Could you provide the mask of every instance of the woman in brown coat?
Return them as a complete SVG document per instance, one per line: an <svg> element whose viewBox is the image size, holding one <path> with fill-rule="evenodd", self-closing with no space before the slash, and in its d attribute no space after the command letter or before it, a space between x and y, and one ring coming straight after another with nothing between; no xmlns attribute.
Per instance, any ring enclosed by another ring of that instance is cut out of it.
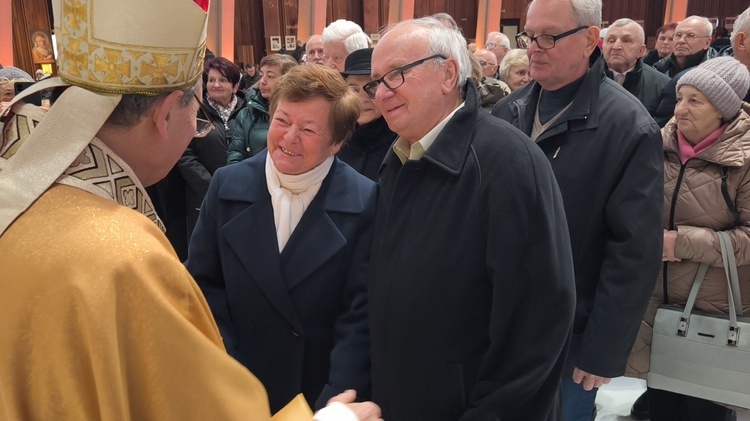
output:
<svg viewBox="0 0 750 421"><path fill-rule="evenodd" d="M665 177L663 271L657 283L628 364L628 375L645 379L648 372L653 323L656 311L663 302L665 290L670 304L685 304L700 263L706 263L710 265L696 303L696 309L711 313L728 313L726 283L717 231L729 231L736 255L744 312L750 309L750 104L741 102L750 85L750 76L746 67L731 57L722 57L705 62L684 75L677 84L678 101L673 118L663 129ZM704 400L655 389L648 389L651 420L731 420L732 412L724 407Z"/></svg>

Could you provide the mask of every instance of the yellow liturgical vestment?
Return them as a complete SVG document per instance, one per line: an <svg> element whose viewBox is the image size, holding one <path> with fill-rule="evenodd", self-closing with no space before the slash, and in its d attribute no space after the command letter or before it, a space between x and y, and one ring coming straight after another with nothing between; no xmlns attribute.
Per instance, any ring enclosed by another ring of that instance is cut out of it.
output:
<svg viewBox="0 0 750 421"><path fill-rule="evenodd" d="M175 254L170 244L154 222L137 212L78 188L56 184L48 190L0 236L0 420L270 420L266 394L258 379L225 353L217 328L201 292ZM308 407L290 414L290 420L310 420Z"/></svg>

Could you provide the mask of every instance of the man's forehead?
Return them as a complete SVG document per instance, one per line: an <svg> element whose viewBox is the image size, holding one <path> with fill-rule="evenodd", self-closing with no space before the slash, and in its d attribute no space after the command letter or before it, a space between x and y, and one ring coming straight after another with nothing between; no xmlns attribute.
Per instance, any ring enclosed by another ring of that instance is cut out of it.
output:
<svg viewBox="0 0 750 421"><path fill-rule="evenodd" d="M679 22L676 28L677 31L692 31L699 32L702 34L706 32L705 30L706 24L700 20L696 19L688 19L683 21Z"/></svg>
<svg viewBox="0 0 750 421"><path fill-rule="evenodd" d="M478 59L481 59L496 64L496 58L494 54L492 52L488 51L478 51L474 53L474 57Z"/></svg>

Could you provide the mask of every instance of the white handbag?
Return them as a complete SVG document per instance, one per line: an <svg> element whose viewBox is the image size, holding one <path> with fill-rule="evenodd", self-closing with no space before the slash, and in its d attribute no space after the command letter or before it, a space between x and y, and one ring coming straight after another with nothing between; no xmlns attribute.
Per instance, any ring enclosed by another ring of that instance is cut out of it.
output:
<svg viewBox="0 0 750 421"><path fill-rule="evenodd" d="M695 279L685 306L663 305L658 309L654 323L648 382L649 387L704 399L727 405L750 409L750 317L742 315L741 298L735 256L730 237L726 232L718 232L728 287L729 315L707 314L693 310L698 293L708 268L708 264L701 264Z"/></svg>

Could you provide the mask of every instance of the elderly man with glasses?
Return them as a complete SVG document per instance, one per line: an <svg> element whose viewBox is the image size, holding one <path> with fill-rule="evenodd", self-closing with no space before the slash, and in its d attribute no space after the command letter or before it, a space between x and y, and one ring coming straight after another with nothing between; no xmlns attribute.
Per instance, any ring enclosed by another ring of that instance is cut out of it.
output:
<svg viewBox="0 0 750 421"><path fill-rule="evenodd" d="M500 63L510 49L511 47L509 38L504 33L498 32L491 32L487 34L484 49L491 51L495 55L497 63ZM494 78L500 78L496 71Z"/></svg>
<svg viewBox="0 0 750 421"><path fill-rule="evenodd" d="M400 23L384 35L373 51L371 81L363 87L398 138L384 159L379 176L380 195L372 255L369 300L372 353L373 400L382 406L385 420L558 420L558 390L573 317L574 281L569 242L560 194L547 160L522 132L480 110L479 96L471 76L471 60L462 35L429 17Z"/></svg>
<svg viewBox="0 0 750 421"><path fill-rule="evenodd" d="M707 18L699 16L691 16L677 24L673 38L673 51L671 54L654 64L654 68L672 78L682 71L694 67L707 60L718 56L717 51L710 47L713 30L713 26Z"/></svg>
<svg viewBox="0 0 750 421"><path fill-rule="evenodd" d="M665 126L674 114L674 110L677 103L676 94L676 85L680 78L688 71L703 62L719 55L710 45L713 26L707 18L699 16L691 16L677 24L674 35L673 42L674 49L672 53L655 64L654 68L670 77L670 81L666 84L662 93L662 98L653 117L660 127Z"/></svg>
<svg viewBox="0 0 750 421"><path fill-rule="evenodd" d="M500 101L493 110L493 114L511 123L533 139L551 162L563 197L573 254L577 292L577 304L572 343L565 368L562 385L565 420L592 420L597 389L611 378L622 375L654 285L661 262L663 178L661 139L659 129L644 107L619 84L603 75L605 63L598 45L602 0L533 0L528 9L525 30L516 37L520 47L528 49L532 82L518 89Z"/></svg>

